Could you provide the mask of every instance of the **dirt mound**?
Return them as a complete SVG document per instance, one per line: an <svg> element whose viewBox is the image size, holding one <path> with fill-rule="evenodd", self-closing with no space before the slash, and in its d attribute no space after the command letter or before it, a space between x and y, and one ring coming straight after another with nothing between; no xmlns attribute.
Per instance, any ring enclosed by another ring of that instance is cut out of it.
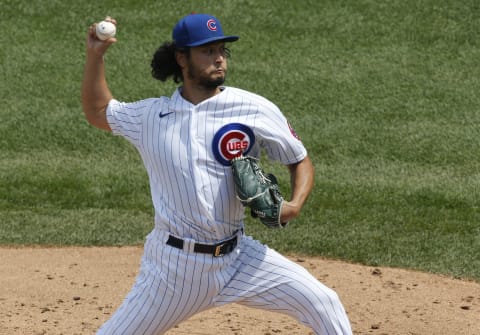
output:
<svg viewBox="0 0 480 335"><path fill-rule="evenodd" d="M0 334L44 334L53 335L94 334L96 329L114 312L134 282L143 249L139 247L101 248L75 248L0 248ZM480 334L480 283L456 280L445 277L398 269L368 267L324 259L291 256L290 258L306 267L320 280L339 294L351 319L354 334L398 335L403 334L454 334L475 335ZM197 315L169 331L167 335L188 334L220 334L276 335L313 334L310 330L298 324L292 319L279 314L262 312L237 305L229 305L224 307L210 310Z"/></svg>

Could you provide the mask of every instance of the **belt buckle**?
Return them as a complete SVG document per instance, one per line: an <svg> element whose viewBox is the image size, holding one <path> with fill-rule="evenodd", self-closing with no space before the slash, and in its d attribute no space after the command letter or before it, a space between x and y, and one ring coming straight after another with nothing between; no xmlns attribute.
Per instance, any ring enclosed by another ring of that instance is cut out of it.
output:
<svg viewBox="0 0 480 335"><path fill-rule="evenodd" d="M214 257L224 256L223 255L221 252L221 248L226 244L224 243L220 244L215 247Z"/></svg>

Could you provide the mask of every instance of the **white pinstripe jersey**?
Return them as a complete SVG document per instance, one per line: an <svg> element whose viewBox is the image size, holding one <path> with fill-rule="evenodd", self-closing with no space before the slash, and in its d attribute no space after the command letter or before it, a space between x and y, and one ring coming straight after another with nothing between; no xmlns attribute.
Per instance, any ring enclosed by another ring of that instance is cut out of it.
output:
<svg viewBox="0 0 480 335"><path fill-rule="evenodd" d="M182 238L192 238L198 241L209 242L217 241L232 236L236 230L243 227L244 206L236 199L231 171L228 161L242 150L249 155L259 157L261 149L265 150L270 159L277 160L284 164L296 163L306 157L306 149L290 127L286 119L279 109L267 99L246 91L230 87L223 87L221 93L196 105L191 104L180 95L181 88L177 89L171 97L152 98L131 103L123 103L114 99L110 101L107 110L107 119L114 134L122 135L138 149L148 173L152 198L155 211L155 223L158 227Z"/></svg>

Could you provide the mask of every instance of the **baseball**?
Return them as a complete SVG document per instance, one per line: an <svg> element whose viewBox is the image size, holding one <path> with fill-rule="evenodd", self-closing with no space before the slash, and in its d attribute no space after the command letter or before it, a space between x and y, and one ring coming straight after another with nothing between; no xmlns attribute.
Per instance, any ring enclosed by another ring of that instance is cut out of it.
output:
<svg viewBox="0 0 480 335"><path fill-rule="evenodd" d="M99 39L103 41L115 36L116 32L116 27L112 22L104 21L100 21L96 26L96 34Z"/></svg>

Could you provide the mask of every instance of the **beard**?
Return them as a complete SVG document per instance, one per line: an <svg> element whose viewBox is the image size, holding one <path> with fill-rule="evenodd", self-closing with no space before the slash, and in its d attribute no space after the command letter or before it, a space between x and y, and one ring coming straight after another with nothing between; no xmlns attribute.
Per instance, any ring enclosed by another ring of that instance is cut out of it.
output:
<svg viewBox="0 0 480 335"><path fill-rule="evenodd" d="M207 78L199 78L199 85L200 85L206 89L211 90L215 89L220 86L225 82L225 76L223 76L215 79Z"/></svg>
<svg viewBox="0 0 480 335"><path fill-rule="evenodd" d="M215 78L209 77L211 76L204 75L190 62L188 70L188 75L190 79L196 81L198 85L202 87L207 90L213 90L220 86L224 84L226 77L226 69L223 76L219 76Z"/></svg>

